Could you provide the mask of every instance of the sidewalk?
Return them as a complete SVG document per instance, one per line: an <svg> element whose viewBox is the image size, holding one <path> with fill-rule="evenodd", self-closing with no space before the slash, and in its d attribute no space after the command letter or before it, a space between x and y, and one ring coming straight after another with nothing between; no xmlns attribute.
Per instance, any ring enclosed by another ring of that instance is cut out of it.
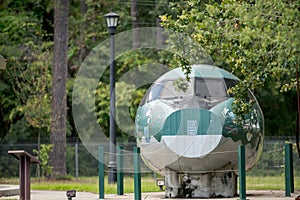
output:
<svg viewBox="0 0 300 200"><path fill-rule="evenodd" d="M289 197L285 197L285 191L275 191L267 190L269 191L262 190L264 191L260 191L254 190L256 191L247 191L247 199L250 200L295 200L296 197L300 195L300 191L297 191ZM67 200L66 192L62 191L39 191L33 190L35 191L31 191L31 200ZM99 198L98 194L96 194L85 192L77 192L76 197L72 200L98 200ZM153 200L163 200L161 199L168 200L164 196L164 192L159 192L157 193L142 193L142 199ZM111 200L119 200L123 199L128 200L134 200L134 194L128 194L120 196L113 194L107 194L104 199ZM236 200L240 197L234 197L232 198L226 198L208 199L211 200ZM18 195L11 197L0 197L0 200L9 199L19 199ZM207 199L208 198L202 198ZM194 200L196 199L191 199Z"/></svg>
<svg viewBox="0 0 300 200"><path fill-rule="evenodd" d="M8 185L0 184L0 199L2 195L3 196L13 196L19 194L19 186L17 185Z"/></svg>

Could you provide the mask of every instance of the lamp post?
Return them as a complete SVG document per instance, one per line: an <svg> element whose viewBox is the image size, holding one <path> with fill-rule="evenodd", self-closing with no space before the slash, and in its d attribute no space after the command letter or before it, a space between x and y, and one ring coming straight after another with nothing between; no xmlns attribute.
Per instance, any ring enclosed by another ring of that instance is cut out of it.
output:
<svg viewBox="0 0 300 200"><path fill-rule="evenodd" d="M110 36L110 140L109 147L110 159L108 165L108 183L110 184L115 183L117 182L116 163L116 125L114 117L115 117L115 51L114 36L116 32L116 28L118 24L119 15L113 12L111 12L105 15L105 16L107 23L108 29Z"/></svg>

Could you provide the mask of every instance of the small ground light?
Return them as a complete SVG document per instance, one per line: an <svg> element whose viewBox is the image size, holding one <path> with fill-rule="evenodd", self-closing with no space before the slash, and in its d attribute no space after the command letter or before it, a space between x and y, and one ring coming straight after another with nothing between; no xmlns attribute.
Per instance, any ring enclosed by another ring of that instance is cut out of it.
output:
<svg viewBox="0 0 300 200"><path fill-rule="evenodd" d="M68 200L72 200L73 197L76 197L76 190L68 190L67 192L66 190L66 195L68 199Z"/></svg>
<svg viewBox="0 0 300 200"><path fill-rule="evenodd" d="M157 180L156 183L157 187L158 185L161 191L163 190L163 188L164 184L165 186L165 180Z"/></svg>

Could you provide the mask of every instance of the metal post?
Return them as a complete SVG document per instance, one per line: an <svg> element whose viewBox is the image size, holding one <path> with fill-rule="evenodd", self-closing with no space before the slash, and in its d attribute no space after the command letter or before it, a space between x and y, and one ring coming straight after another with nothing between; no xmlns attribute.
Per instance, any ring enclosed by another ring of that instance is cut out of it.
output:
<svg viewBox="0 0 300 200"><path fill-rule="evenodd" d="M290 176L291 184L291 193L294 193L294 177L293 162L293 147L291 143L290 146L290 168L291 178Z"/></svg>
<svg viewBox="0 0 300 200"><path fill-rule="evenodd" d="M103 147L99 147L98 152L99 150L99 199L104 199L104 152Z"/></svg>
<svg viewBox="0 0 300 200"><path fill-rule="evenodd" d="M79 172L78 167L78 144L76 141L75 146L75 168L76 180L78 180L78 173L79 175L78 170Z"/></svg>
<svg viewBox="0 0 300 200"><path fill-rule="evenodd" d="M138 147L134 147L134 196L135 200L141 200L141 181L140 164L140 148Z"/></svg>
<svg viewBox="0 0 300 200"><path fill-rule="evenodd" d="M25 155L21 155L20 158L20 167L19 171L20 175L20 199L23 200L29 200L31 199L30 192L30 157L29 157Z"/></svg>
<svg viewBox="0 0 300 200"><path fill-rule="evenodd" d="M115 52L114 47L115 49L115 44L114 37L115 31L110 31L110 143L109 147L110 153L110 160L108 166L109 169L108 173L108 183L110 184L115 183L117 182L116 169L116 126L114 116L115 118Z"/></svg>
<svg viewBox="0 0 300 200"><path fill-rule="evenodd" d="M287 196L291 196L291 193L294 193L294 182L293 165L293 159L292 148L292 144L288 143L290 144L285 144L285 195Z"/></svg>
<svg viewBox="0 0 300 200"><path fill-rule="evenodd" d="M124 193L123 178L124 180L123 171L123 146L118 146L117 149L117 194L119 195L123 195Z"/></svg>
<svg viewBox="0 0 300 200"><path fill-rule="evenodd" d="M245 161L245 146L241 145L240 144L238 153L239 167L239 199L242 200L246 200L246 182Z"/></svg>
<svg viewBox="0 0 300 200"><path fill-rule="evenodd" d="M19 160L19 168L20 188L20 200L30 200L31 197L30 192L30 163L39 163L39 160L38 160L30 154L23 150L12 150L7 153L13 156Z"/></svg>

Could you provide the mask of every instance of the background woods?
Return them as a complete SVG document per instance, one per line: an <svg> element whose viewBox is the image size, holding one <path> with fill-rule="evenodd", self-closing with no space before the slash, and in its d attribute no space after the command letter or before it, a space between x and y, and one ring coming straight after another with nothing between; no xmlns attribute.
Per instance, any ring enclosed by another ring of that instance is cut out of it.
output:
<svg viewBox="0 0 300 200"><path fill-rule="evenodd" d="M296 82L295 70L299 67L300 31L300 3L296 1L273 0L269 1L234 1L230 0L220 1L198 1L194 0L184 1L150 0L118 0L114 1L104 0L74 0L70 1L34 0L0 0L0 54L8 60L6 70L0 70L0 143L13 146L19 143L36 143L37 150L41 144L55 142L53 133L58 130L62 130L62 142L58 147L63 147L68 140L80 142L75 129L72 117L71 101L73 83L82 61L95 46L108 38L107 26L104 17L111 9L119 14L121 21L116 32L120 32L140 27L155 27L160 26L183 33L192 38L202 46L212 57L216 65L232 72L242 80L234 92L243 96L246 88L250 88L255 94L262 108L265 118L265 130L267 136L293 136L295 132L297 111ZM117 81L124 73L137 66L158 61L170 67L178 67L174 65L176 58L164 51L138 50L126 54L117 59ZM109 108L109 69L99 82L96 94L96 113L98 122L108 135ZM131 115L133 119L138 105L147 88L147 86L136 91L131 101L123 106L129 106ZM57 107L50 101L56 96L56 92L60 92L60 103L65 102L65 108ZM132 142L134 138L118 130L118 136L124 141ZM60 28L55 18L60 11L56 9L64 9ZM60 81L53 81L57 75L67 79L62 85L56 86ZM57 47L63 52L57 52L56 36L64 47ZM243 112L247 107L241 99L239 111ZM4 149L0 154L0 162L5 162ZM134 36L133 47L138 46L139 40ZM60 174L65 175L69 168L64 166ZM61 114L65 116L65 121L59 119L55 114ZM0 164L0 171L4 170L5 165ZM54 144L52 151L59 151ZM61 31L62 35L56 34L57 29ZM60 7L56 7L58 1L62 3ZM58 118L61 124L54 123ZM61 157L63 162L69 158ZM68 150L62 150L64 156ZM133 36L139 32L134 30Z"/></svg>

